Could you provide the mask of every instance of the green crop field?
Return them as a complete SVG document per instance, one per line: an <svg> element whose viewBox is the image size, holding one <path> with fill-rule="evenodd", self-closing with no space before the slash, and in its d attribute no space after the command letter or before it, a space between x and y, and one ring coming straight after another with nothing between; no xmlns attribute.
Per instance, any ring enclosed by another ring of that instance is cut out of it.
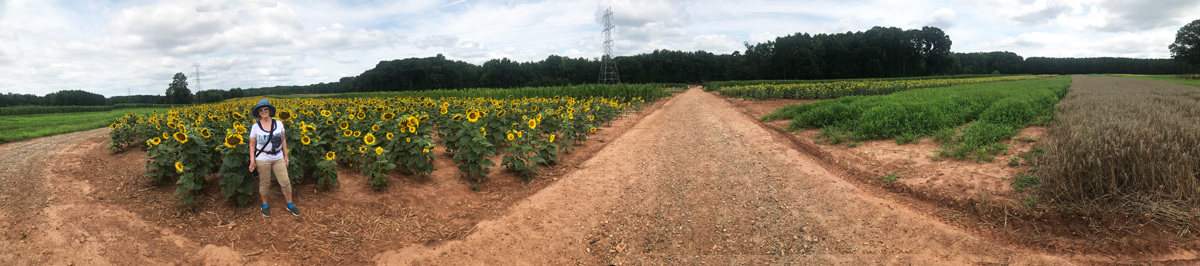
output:
<svg viewBox="0 0 1200 266"><path fill-rule="evenodd" d="M26 115L0 116L0 139L0 143L4 143L60 134L101 128L109 125L118 118L128 113L134 113L145 114L150 113L156 108L127 108L108 111L62 113ZM161 111L166 108L157 108Z"/></svg>
<svg viewBox="0 0 1200 266"><path fill-rule="evenodd" d="M1048 121L1054 112L1052 108L1066 93L1072 81L1068 76L1054 79L1038 79L1006 82L970 84L902 91L887 95L867 96L849 96L812 103L785 106L761 118L765 120L792 119L787 130L796 130L808 128L823 128L821 135L834 141L896 138L898 143L907 143L929 135L944 143L943 156L962 159L972 157L988 160L992 157L987 154L1004 151L1007 147L998 141L1012 137L1019 129L1028 125Z"/></svg>

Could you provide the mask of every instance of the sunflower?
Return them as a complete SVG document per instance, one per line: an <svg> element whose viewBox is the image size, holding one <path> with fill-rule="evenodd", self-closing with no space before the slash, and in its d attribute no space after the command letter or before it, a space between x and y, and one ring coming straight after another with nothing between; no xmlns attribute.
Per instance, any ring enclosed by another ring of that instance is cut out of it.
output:
<svg viewBox="0 0 1200 266"><path fill-rule="evenodd" d="M236 135L228 135L225 139L224 145L230 148L232 148L242 143L243 139L242 139L241 135L238 135L234 134Z"/></svg>
<svg viewBox="0 0 1200 266"><path fill-rule="evenodd" d="M322 110L321 113L322 116L327 117L329 117L333 114L330 111L326 110Z"/></svg>
<svg viewBox="0 0 1200 266"><path fill-rule="evenodd" d="M374 131L378 131L379 127L378 125L372 125L371 130Z"/></svg>
<svg viewBox="0 0 1200 266"><path fill-rule="evenodd" d="M367 151L367 147L365 146L360 146L359 151L361 153L365 153Z"/></svg>
<svg viewBox="0 0 1200 266"><path fill-rule="evenodd" d="M328 125L333 125L334 123L334 121L332 120L326 120L325 124Z"/></svg>
<svg viewBox="0 0 1200 266"><path fill-rule="evenodd" d="M241 114L236 112L231 115L233 116L235 120L241 120L245 117Z"/></svg>
<svg viewBox="0 0 1200 266"><path fill-rule="evenodd" d="M152 139L147 139L146 142L146 146L153 146L153 144Z"/></svg>
<svg viewBox="0 0 1200 266"><path fill-rule="evenodd" d="M162 139L167 140L165 139L170 139L170 135L168 133L164 132L162 134Z"/></svg>
<svg viewBox="0 0 1200 266"><path fill-rule="evenodd" d="M516 134L517 132L517 137L520 138L522 137L522 131L517 131Z"/></svg>
<svg viewBox="0 0 1200 266"><path fill-rule="evenodd" d="M301 139L301 143L305 145L309 145L311 142L310 138L306 135L303 135Z"/></svg>
<svg viewBox="0 0 1200 266"><path fill-rule="evenodd" d="M368 145L372 145L375 143L376 139L374 135L370 133L368 133L363 137L364 143L366 143Z"/></svg>
<svg viewBox="0 0 1200 266"><path fill-rule="evenodd" d="M429 148L425 148L424 150L423 148L423 153L429 153L430 151L430 149Z"/></svg>
<svg viewBox="0 0 1200 266"><path fill-rule="evenodd" d="M201 136L205 138L209 138L211 136L207 128L202 128L200 131Z"/></svg>
<svg viewBox="0 0 1200 266"><path fill-rule="evenodd" d="M354 131L353 134L354 137L358 137L362 135L362 132L358 131Z"/></svg>
<svg viewBox="0 0 1200 266"><path fill-rule="evenodd" d="M377 155L381 155L383 153L384 149L381 147L377 147L375 148L375 152Z"/></svg>
<svg viewBox="0 0 1200 266"><path fill-rule="evenodd" d="M161 126L160 124L156 124L155 126L156 130L161 130Z"/></svg>
<svg viewBox="0 0 1200 266"><path fill-rule="evenodd" d="M386 133L386 137L389 141L390 140L394 137L394 134L390 132Z"/></svg>
<svg viewBox="0 0 1200 266"><path fill-rule="evenodd" d="M514 140L514 135L512 133L508 133L507 135L507 139L511 141L512 140Z"/></svg>
<svg viewBox="0 0 1200 266"><path fill-rule="evenodd" d="M528 122L529 127L531 130L535 129L537 124L537 120L533 119L529 119Z"/></svg>
<svg viewBox="0 0 1200 266"><path fill-rule="evenodd" d="M553 142L555 138L555 134L551 134L549 138L548 142Z"/></svg>
<svg viewBox="0 0 1200 266"><path fill-rule="evenodd" d="M590 121L594 121L594 115L590 115L588 116L589 120Z"/></svg>
<svg viewBox="0 0 1200 266"><path fill-rule="evenodd" d="M278 119L282 121L289 121L293 118L293 114L288 110L281 110L277 115Z"/></svg>
<svg viewBox="0 0 1200 266"><path fill-rule="evenodd" d="M184 169L184 167L182 163L177 161L174 165L175 169L179 172L182 173Z"/></svg>
<svg viewBox="0 0 1200 266"><path fill-rule="evenodd" d="M306 125L308 126L305 126L303 131L306 133L315 131L315 126L311 125Z"/></svg>
<svg viewBox="0 0 1200 266"><path fill-rule="evenodd" d="M500 118L498 117L503 117L506 113L506 111L504 110L499 110L501 111L497 112L497 117Z"/></svg>
<svg viewBox="0 0 1200 266"><path fill-rule="evenodd" d="M393 113L385 113L381 115L381 119L385 120L389 120L393 118L394 118L395 114Z"/></svg>
<svg viewBox="0 0 1200 266"><path fill-rule="evenodd" d="M155 137L152 141L154 145L159 145L161 143L161 139L157 137Z"/></svg>
<svg viewBox="0 0 1200 266"><path fill-rule="evenodd" d="M376 107L375 111L377 112L381 112L385 111L385 107L381 106L377 107Z"/></svg>
<svg viewBox="0 0 1200 266"><path fill-rule="evenodd" d="M454 121L457 122L461 120L462 116L461 114L457 114L452 117L453 122Z"/></svg>
<svg viewBox="0 0 1200 266"><path fill-rule="evenodd" d="M353 132L349 130L345 130L343 133L343 135L348 137L353 135Z"/></svg>
<svg viewBox="0 0 1200 266"><path fill-rule="evenodd" d="M173 136L175 139L181 143L186 143L188 140L188 136L186 133L182 132L176 132Z"/></svg>
<svg viewBox="0 0 1200 266"><path fill-rule="evenodd" d="M482 135L486 136L487 133L485 127L480 127L480 132L481 130Z"/></svg>
<svg viewBox="0 0 1200 266"><path fill-rule="evenodd" d="M235 130L240 134L245 134L247 130L245 127L239 124L235 126Z"/></svg>
<svg viewBox="0 0 1200 266"><path fill-rule="evenodd" d="M344 130L348 128L349 126L348 121L343 121L339 124L339 128Z"/></svg>
<svg viewBox="0 0 1200 266"><path fill-rule="evenodd" d="M411 127L415 127L419 126L420 122L420 121L418 118L414 117L409 117L405 119L406 125L406 126Z"/></svg>
<svg viewBox="0 0 1200 266"><path fill-rule="evenodd" d="M411 142L411 138L406 138L406 142Z"/></svg>
<svg viewBox="0 0 1200 266"><path fill-rule="evenodd" d="M448 110L446 106L442 106L439 110L440 113L443 114L443 115L448 113Z"/></svg>
<svg viewBox="0 0 1200 266"><path fill-rule="evenodd" d="M416 128L412 126L409 126L408 128L409 132L416 133L415 130Z"/></svg>
<svg viewBox="0 0 1200 266"><path fill-rule="evenodd" d="M469 112L467 115L467 117L468 121L473 122L479 121L478 120L480 116L478 112Z"/></svg>
<svg viewBox="0 0 1200 266"><path fill-rule="evenodd" d="M325 159L326 157L327 161L331 161L335 159L336 157L336 153L332 151L330 151L325 154Z"/></svg>
<svg viewBox="0 0 1200 266"><path fill-rule="evenodd" d="M366 116L365 112L361 112L361 111L357 113L356 118L359 119L364 119Z"/></svg>
<svg viewBox="0 0 1200 266"><path fill-rule="evenodd" d="M595 132L597 129L596 127L592 127L589 129L589 133Z"/></svg>

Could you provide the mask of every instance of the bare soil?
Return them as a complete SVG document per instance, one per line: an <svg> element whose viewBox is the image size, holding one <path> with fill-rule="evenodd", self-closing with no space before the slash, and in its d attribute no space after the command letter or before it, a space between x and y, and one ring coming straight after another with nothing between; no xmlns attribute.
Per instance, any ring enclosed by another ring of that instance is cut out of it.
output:
<svg viewBox="0 0 1200 266"><path fill-rule="evenodd" d="M106 149L107 128L0 145L0 227L0 265L249 265L288 264L347 265L500 265L668 265L727 264L1048 265L1142 263L1189 265L1197 263L1195 249L1180 247L1140 255L1127 252L1105 255L1094 250L1046 248L971 222L979 216L912 188L928 187L958 195L993 191L1003 195L1005 182L991 179L1020 169L921 159L928 143L890 147L883 141L852 148L813 145L810 132L795 135L774 130L774 124L757 122L755 109L693 88L603 128L554 167L527 183L497 167L480 192L470 191L447 154L438 154L438 171L429 177L392 174L387 189L375 190L355 171L339 171L340 186L326 191L308 183L294 185L297 206L305 213L295 218L274 207L277 215L262 219L256 205L239 207L217 194L217 180L211 178L192 211L176 203L173 184L155 184L142 176L145 154L136 150L111 155ZM875 173L901 172L905 177L889 186L869 182ZM272 206L284 205L279 190L273 187Z"/></svg>

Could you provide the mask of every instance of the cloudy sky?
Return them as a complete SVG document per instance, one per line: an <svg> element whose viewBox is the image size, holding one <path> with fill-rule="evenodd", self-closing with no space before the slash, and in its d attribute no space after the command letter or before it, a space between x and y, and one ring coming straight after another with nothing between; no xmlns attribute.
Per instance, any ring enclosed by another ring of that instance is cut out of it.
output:
<svg viewBox="0 0 1200 266"><path fill-rule="evenodd" d="M43 94L66 89L79 89L111 96L131 94L163 94L175 72L187 74L191 89L220 89L309 84L336 81L341 77L357 75L384 60L444 55L451 59L478 64L490 59L505 57L518 61L538 61L551 54L573 57L595 58L601 55L602 8L612 7L616 29L614 54L631 55L661 49L726 53L744 49L743 42L755 43L798 32L829 33L866 30L874 26L913 28L930 25L942 28L953 40L953 52L1012 51L1024 56L1167 58L1177 29L1200 16L1200 0L978 0L910 1L857 0L829 1L722 0L599 0L571 1L545 0L363 0L343 1L313 0L64 1L46 0L0 0L0 92ZM197 82L195 63L201 74Z"/></svg>

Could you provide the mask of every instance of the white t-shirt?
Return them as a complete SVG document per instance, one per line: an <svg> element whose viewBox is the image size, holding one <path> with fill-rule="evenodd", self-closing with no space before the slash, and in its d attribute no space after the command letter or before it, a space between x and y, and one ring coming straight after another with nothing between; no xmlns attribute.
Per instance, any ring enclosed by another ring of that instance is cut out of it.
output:
<svg viewBox="0 0 1200 266"><path fill-rule="evenodd" d="M284 152L280 148L283 142L284 130L283 124L281 121L272 119L275 125L274 133L268 136L268 130L272 130L269 128L264 129L260 127L261 123L257 122L254 123L249 132L250 133L249 137L256 139L256 146L255 148L262 151L256 158L256 160L265 161L275 161L283 158ZM269 145L264 146L267 142L269 136L271 139ZM277 152L274 154L270 154L270 152Z"/></svg>

